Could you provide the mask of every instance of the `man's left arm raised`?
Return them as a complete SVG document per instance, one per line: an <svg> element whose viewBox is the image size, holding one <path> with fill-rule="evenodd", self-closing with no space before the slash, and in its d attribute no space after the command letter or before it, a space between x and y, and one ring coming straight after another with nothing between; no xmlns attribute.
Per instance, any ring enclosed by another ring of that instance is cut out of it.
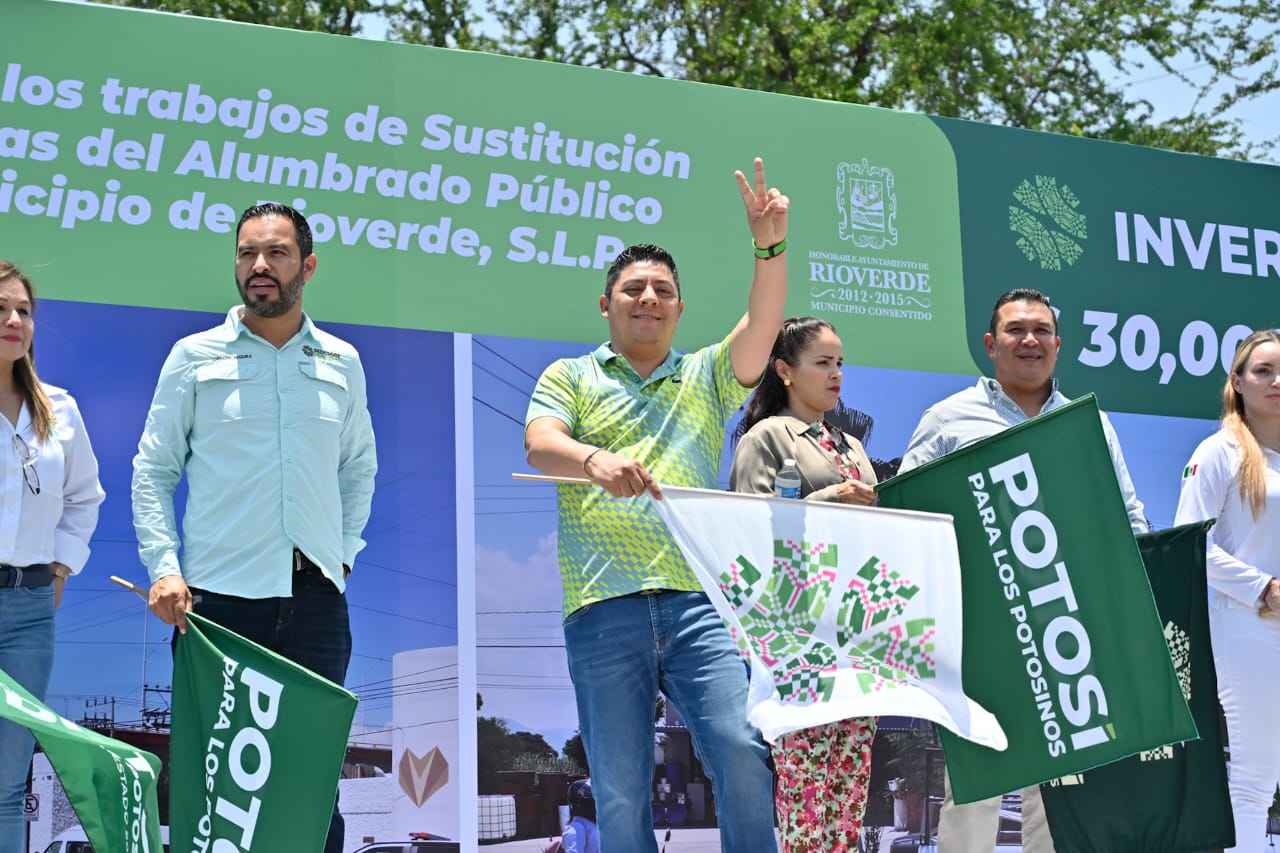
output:
<svg viewBox="0 0 1280 853"><path fill-rule="evenodd" d="M754 246L754 271L749 294L747 311L726 339L735 377L744 387L754 387L764 371L783 318L787 293L786 242L789 198L777 189L767 187L763 162L757 157L754 162L754 184L740 171L734 172L746 211Z"/></svg>

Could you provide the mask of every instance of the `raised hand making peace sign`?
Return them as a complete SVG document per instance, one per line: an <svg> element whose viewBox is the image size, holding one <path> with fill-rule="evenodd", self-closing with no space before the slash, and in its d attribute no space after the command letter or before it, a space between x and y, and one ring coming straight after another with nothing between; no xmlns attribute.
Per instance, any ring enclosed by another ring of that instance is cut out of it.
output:
<svg viewBox="0 0 1280 853"><path fill-rule="evenodd" d="M735 174L747 213L748 223L757 249L766 250L779 244L785 239L787 232L787 215L791 200L776 188L767 188L762 158L755 158L754 163L754 187L740 170Z"/></svg>

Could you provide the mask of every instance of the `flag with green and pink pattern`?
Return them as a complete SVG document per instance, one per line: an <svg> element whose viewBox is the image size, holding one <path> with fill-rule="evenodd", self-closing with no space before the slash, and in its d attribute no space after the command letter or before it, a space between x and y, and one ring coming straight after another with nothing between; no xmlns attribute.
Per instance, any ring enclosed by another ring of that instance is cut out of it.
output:
<svg viewBox="0 0 1280 853"><path fill-rule="evenodd" d="M960 668L962 624L959 562L951 516L667 487L657 507L739 646L749 655L752 671L748 718L771 741L790 731L856 716L903 715L932 720L965 738L1001 750L1006 739L994 717L964 695Z"/></svg>

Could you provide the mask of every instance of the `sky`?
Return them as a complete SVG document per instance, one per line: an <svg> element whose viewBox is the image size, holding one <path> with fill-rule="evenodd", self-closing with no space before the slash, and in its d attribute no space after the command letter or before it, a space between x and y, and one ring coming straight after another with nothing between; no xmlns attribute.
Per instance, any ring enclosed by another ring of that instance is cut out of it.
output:
<svg viewBox="0 0 1280 853"><path fill-rule="evenodd" d="M1130 97L1146 99L1152 104L1155 118L1163 119L1186 113L1194 104L1194 95L1182 82L1169 73L1157 69L1135 72L1129 78L1125 89ZM1280 145L1275 144L1280 135L1280 92L1271 92L1233 110L1228 116L1243 119L1246 140L1265 147L1267 153L1262 161L1274 163L1280 160ZM1197 82L1205 81L1208 69L1189 60L1174 65Z"/></svg>

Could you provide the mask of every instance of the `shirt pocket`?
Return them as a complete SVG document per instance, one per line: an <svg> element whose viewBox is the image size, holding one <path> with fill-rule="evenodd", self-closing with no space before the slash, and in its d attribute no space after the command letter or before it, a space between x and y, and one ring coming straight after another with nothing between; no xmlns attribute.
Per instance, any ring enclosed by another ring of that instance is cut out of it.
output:
<svg viewBox="0 0 1280 853"><path fill-rule="evenodd" d="M298 362L302 379L290 388L294 411L300 417L339 423L343 421L348 407L348 386L345 374L331 365L317 361Z"/></svg>
<svg viewBox="0 0 1280 853"><path fill-rule="evenodd" d="M270 389L260 381L262 368L248 359L220 359L197 367L195 374L195 405L197 422L250 420L268 418L271 413Z"/></svg>

